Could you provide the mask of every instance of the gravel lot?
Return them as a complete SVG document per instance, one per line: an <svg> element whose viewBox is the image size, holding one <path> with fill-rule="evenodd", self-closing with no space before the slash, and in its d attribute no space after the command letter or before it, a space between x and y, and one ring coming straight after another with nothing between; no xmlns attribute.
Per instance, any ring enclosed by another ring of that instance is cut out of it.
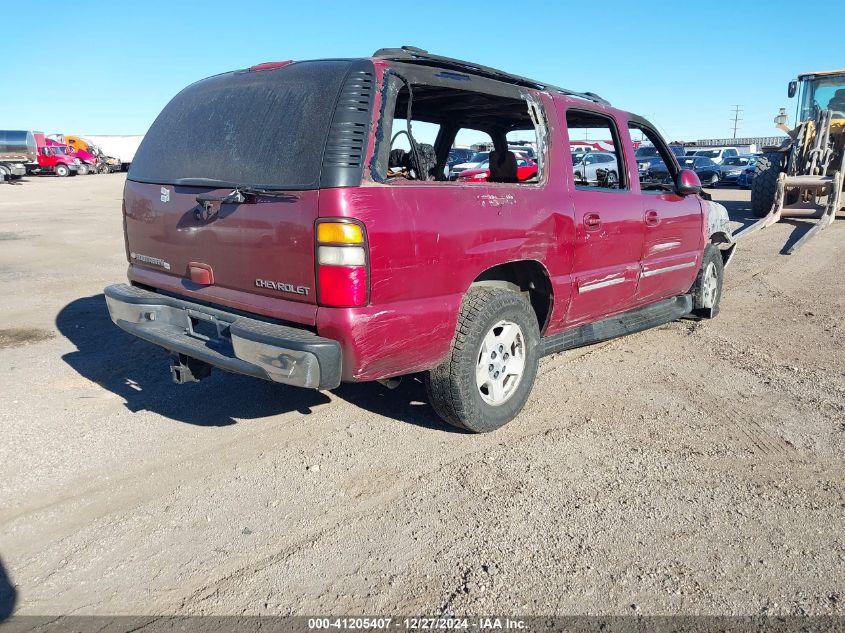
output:
<svg viewBox="0 0 845 633"><path fill-rule="evenodd" d="M378 384L346 385L331 393L310 392L218 372L199 385L173 386L163 351L125 335L109 321L101 289L126 277L120 213L121 174L60 179L42 176L0 190L0 560L17 593L18 614L243 614L369 613L656 614L845 614L845 375L843 273L845 222L839 221L793 257L779 253L806 228L801 221L784 222L743 242L730 268L720 318L708 323L683 322L542 360L533 400L517 420L493 435L473 436L454 432L436 419L417 380L389 392ZM750 222L748 192L717 190L739 225Z"/></svg>

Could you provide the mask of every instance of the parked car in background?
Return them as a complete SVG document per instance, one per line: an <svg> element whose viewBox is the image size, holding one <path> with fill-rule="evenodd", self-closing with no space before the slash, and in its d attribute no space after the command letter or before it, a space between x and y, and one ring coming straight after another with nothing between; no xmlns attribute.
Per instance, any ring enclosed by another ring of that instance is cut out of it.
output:
<svg viewBox="0 0 845 633"><path fill-rule="evenodd" d="M474 150L467 148L451 148L448 153L447 164L450 168L458 164L469 162L476 152Z"/></svg>
<svg viewBox="0 0 845 633"><path fill-rule="evenodd" d="M458 178L459 181L478 182L485 182L489 179L490 173L489 164L489 160L480 163L476 169L468 170L463 171ZM521 182L526 181L538 174L538 165L531 159L524 157L517 157L517 180Z"/></svg>
<svg viewBox="0 0 845 633"><path fill-rule="evenodd" d="M606 172L606 186L613 187L618 181L618 167L615 154L610 152L600 152L594 151L579 155L573 154L573 168L576 181L591 183L596 183L600 181L599 170Z"/></svg>
<svg viewBox="0 0 845 633"><path fill-rule="evenodd" d="M508 149L516 154L517 156L522 155L530 159L535 160L536 154L533 146L532 146L527 142L515 142L509 145Z"/></svg>
<svg viewBox="0 0 845 633"><path fill-rule="evenodd" d="M657 148L652 145L642 145L636 149L635 156L638 162L654 158L660 158ZM673 144L668 146L669 148L675 156L685 156L684 146Z"/></svg>
<svg viewBox="0 0 845 633"><path fill-rule="evenodd" d="M720 179L719 184L723 186L731 186L738 185L739 178L744 170L750 166L752 169L756 161L756 156L752 155L739 155L725 158L719 166L720 174Z"/></svg>
<svg viewBox="0 0 845 633"><path fill-rule="evenodd" d="M652 171L661 172L668 175L668 171L665 167L663 159L658 155L642 159L638 159L637 168L641 181L647 180L650 178Z"/></svg>
<svg viewBox="0 0 845 633"><path fill-rule="evenodd" d="M677 159L681 169L690 170L694 171L705 186L716 186L720 179L720 175L719 166L710 159L703 156L690 155L692 156L684 156ZM671 182L671 178L670 173L663 161L660 161L650 166L647 180L654 182L661 182L666 183Z"/></svg>
<svg viewBox="0 0 845 633"><path fill-rule="evenodd" d="M739 151L733 147L720 147L716 148L707 148L694 150L692 155L705 157L711 159L714 163L719 164L726 158L739 155Z"/></svg>
<svg viewBox="0 0 845 633"><path fill-rule="evenodd" d="M449 178L454 181L462 172L466 170L475 169L483 162L489 159L489 151L484 151L480 152L475 152L468 161L449 166Z"/></svg>
<svg viewBox="0 0 845 633"><path fill-rule="evenodd" d="M750 189L756 172L757 157L755 156L748 166L743 169L737 180L737 186L741 189Z"/></svg>
<svg viewBox="0 0 845 633"><path fill-rule="evenodd" d="M481 164L489 159L490 151L475 152L467 162L459 163L449 167L448 179L455 180L465 171L470 170L479 169ZM509 147L509 151L511 151L518 157L525 157L525 150L522 148L515 148Z"/></svg>

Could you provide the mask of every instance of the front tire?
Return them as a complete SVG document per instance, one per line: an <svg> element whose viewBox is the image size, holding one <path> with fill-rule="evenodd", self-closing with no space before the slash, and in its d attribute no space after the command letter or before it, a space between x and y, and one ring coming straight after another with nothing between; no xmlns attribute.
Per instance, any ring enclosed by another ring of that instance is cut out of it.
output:
<svg viewBox="0 0 845 633"><path fill-rule="evenodd" d="M66 177L70 174L70 170L67 166L63 165L58 165L55 169L55 174L60 177Z"/></svg>
<svg viewBox="0 0 845 633"><path fill-rule="evenodd" d="M697 277L691 289L693 304L692 317L700 319L711 319L718 316L724 276L724 266L721 254L718 248L711 243L705 249L702 264Z"/></svg>
<svg viewBox="0 0 845 633"><path fill-rule="evenodd" d="M427 373L425 381L430 403L440 417L453 426L476 433L490 432L503 426L517 416L527 402L536 376L539 359L539 330L536 316L528 300L516 292L498 288L473 288L468 292L463 301L457 329L450 353L442 364Z"/></svg>
<svg viewBox="0 0 845 633"><path fill-rule="evenodd" d="M780 173L784 155L780 153L770 153L758 158L755 165L755 174L751 183L751 200L752 214L759 218L765 217L771 210L776 194L778 177Z"/></svg>

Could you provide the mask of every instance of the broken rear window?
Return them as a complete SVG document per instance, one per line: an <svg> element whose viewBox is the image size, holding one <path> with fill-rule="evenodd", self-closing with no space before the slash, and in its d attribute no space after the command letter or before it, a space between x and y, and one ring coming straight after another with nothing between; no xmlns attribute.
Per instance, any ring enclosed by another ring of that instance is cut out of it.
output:
<svg viewBox="0 0 845 633"><path fill-rule="evenodd" d="M178 182L188 179L210 179L235 184L278 189L313 189L318 187L323 151L336 100L349 65L349 61L317 61L296 63L272 70L232 72L202 80L184 89L162 111L146 135L132 163L128 177L135 181L168 184L191 184Z"/></svg>

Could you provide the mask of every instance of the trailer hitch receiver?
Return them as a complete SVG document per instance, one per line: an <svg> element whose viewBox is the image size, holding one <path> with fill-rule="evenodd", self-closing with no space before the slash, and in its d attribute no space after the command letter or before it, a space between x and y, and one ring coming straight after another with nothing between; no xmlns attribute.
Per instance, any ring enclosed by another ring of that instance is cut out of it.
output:
<svg viewBox="0 0 845 633"><path fill-rule="evenodd" d="M172 354L170 369L174 384L184 384L194 382L198 382L211 374L211 365L202 361L187 356L183 354Z"/></svg>

